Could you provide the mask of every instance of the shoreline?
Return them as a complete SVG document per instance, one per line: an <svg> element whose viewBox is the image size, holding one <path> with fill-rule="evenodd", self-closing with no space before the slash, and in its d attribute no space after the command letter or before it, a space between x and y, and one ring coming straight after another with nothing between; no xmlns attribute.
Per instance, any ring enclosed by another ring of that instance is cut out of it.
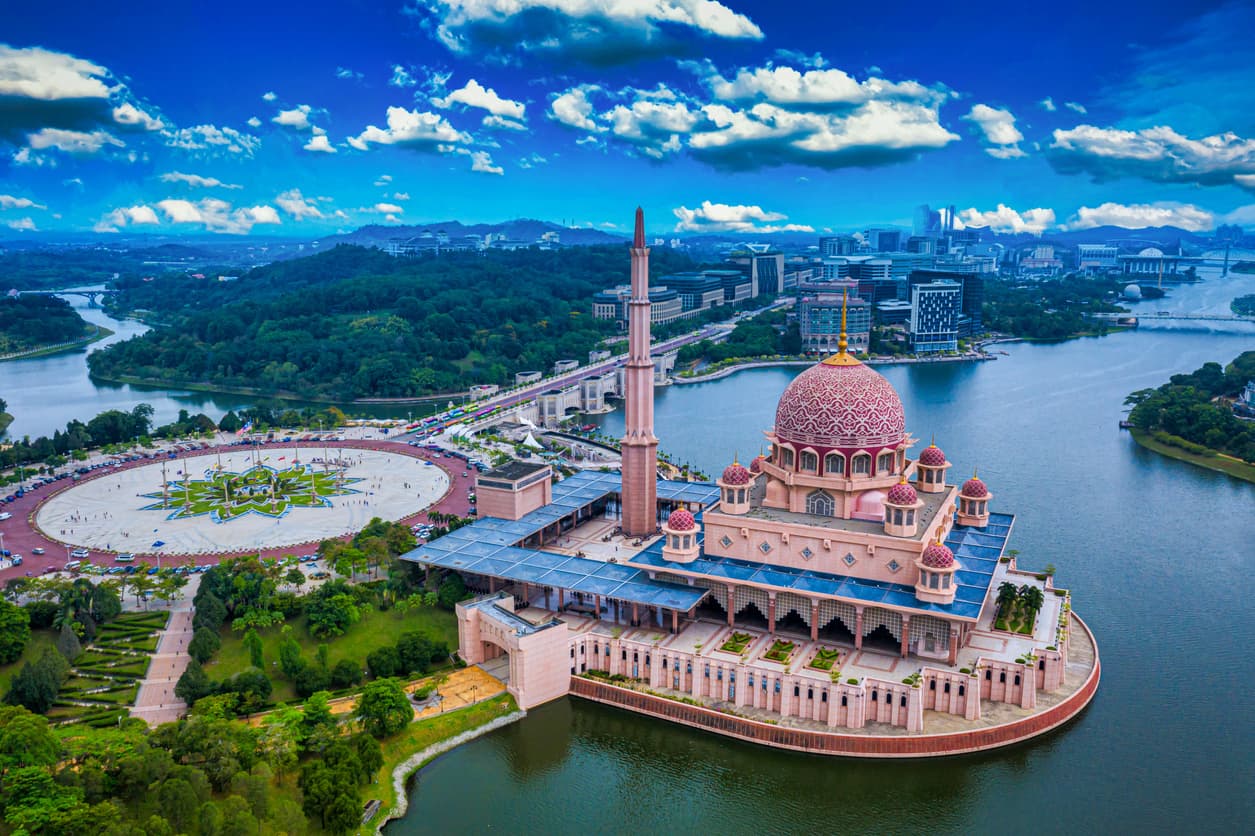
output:
<svg viewBox="0 0 1255 836"><path fill-rule="evenodd" d="M780 360L748 360L736 363L712 373L685 378L677 377L671 379L671 383L675 385L694 384L717 380L743 370L753 368L797 366L812 366L819 360L813 359L782 359ZM909 358L875 359L864 361L867 366L890 365L906 365L963 362L979 362L997 360L996 356L988 354L938 357L934 358Z"/></svg>
<svg viewBox="0 0 1255 836"><path fill-rule="evenodd" d="M1220 453L1214 453L1209 456L1199 455L1155 440L1148 432L1135 428L1130 428L1130 434L1136 443L1143 448L1162 456L1226 475L1246 482L1255 483L1255 465L1250 465Z"/></svg>
<svg viewBox="0 0 1255 836"><path fill-rule="evenodd" d="M0 356L0 362L23 360L52 355L85 347L113 335L114 331L104 326L96 325L94 334L69 342L43 346L34 348L21 352Z"/></svg>

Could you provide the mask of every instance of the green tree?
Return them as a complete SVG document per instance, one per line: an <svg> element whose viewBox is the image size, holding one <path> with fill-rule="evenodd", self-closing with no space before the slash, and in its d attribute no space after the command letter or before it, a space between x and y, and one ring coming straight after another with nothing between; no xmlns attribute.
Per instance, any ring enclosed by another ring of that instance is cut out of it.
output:
<svg viewBox="0 0 1255 836"><path fill-rule="evenodd" d="M289 679L294 679L305 666L300 645L291 635L291 628L285 625L282 631L283 637L280 642L278 650L280 671Z"/></svg>
<svg viewBox="0 0 1255 836"><path fill-rule="evenodd" d="M360 696L356 709L357 717L366 731L379 739L396 733L406 726L413 717L413 711L407 695L398 680L392 678L376 679L367 685Z"/></svg>
<svg viewBox="0 0 1255 836"><path fill-rule="evenodd" d="M294 566L285 574L285 581L291 585L297 587L298 591L302 590L306 580L305 574L298 568Z"/></svg>
<svg viewBox="0 0 1255 836"><path fill-rule="evenodd" d="M251 663L254 667L264 670L263 643L259 635L255 629L251 628L245 632L243 639L243 645L249 655Z"/></svg>
<svg viewBox="0 0 1255 836"><path fill-rule="evenodd" d="M65 619L62 624L56 643L56 648L67 661L72 662L79 656L82 651L81 643L74 629L74 622Z"/></svg>
<svg viewBox="0 0 1255 836"><path fill-rule="evenodd" d="M10 664L20 657L30 637L30 614L24 609L6 601L0 601L0 664Z"/></svg>
<svg viewBox="0 0 1255 836"><path fill-rule="evenodd" d="M13 769L27 767L47 767L56 763L60 752L60 745L49 729L47 720L20 706L2 706L0 710L0 775Z"/></svg>
<svg viewBox="0 0 1255 836"><path fill-rule="evenodd" d="M69 672L69 665L61 655L53 649L48 649L33 663L26 663L12 681L5 702L11 705L20 705L37 714L44 714L50 708Z"/></svg>
<svg viewBox="0 0 1255 836"><path fill-rule="evenodd" d="M192 705L198 700L214 692L214 685L204 670L201 664L196 658L192 658L189 662L187 667L177 682L175 688L175 694L188 705Z"/></svg>
<svg viewBox="0 0 1255 836"><path fill-rule="evenodd" d="M159 806L166 819L180 832L191 832L196 821L200 802L196 792L192 786L186 779L179 777L171 777L162 782L156 793Z"/></svg>
<svg viewBox="0 0 1255 836"><path fill-rule="evenodd" d="M188 645L188 654L195 660L202 663L206 662L220 649L221 641L216 631L206 627L200 627L194 631L192 638Z"/></svg>

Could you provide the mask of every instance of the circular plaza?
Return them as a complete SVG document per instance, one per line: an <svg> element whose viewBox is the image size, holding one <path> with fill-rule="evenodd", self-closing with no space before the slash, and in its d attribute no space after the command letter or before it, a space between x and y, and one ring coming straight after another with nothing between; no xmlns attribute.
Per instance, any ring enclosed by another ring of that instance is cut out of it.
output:
<svg viewBox="0 0 1255 836"><path fill-rule="evenodd" d="M111 471L58 492L39 505L33 519L36 528L53 541L94 551L176 555L223 554L307 544L360 531L374 517L394 521L413 517L449 494L452 479L443 469L397 445L395 452L358 446L326 448L291 446L264 448L233 447Z"/></svg>

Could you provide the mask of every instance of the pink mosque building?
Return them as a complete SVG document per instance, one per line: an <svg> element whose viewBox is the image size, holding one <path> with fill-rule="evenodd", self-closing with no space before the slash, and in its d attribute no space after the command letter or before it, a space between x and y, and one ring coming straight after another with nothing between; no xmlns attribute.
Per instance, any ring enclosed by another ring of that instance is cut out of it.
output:
<svg viewBox="0 0 1255 836"><path fill-rule="evenodd" d="M499 672L523 709L571 694L767 745L833 754L892 757L949 754L1004 745L1058 727L1084 708L1096 691L1101 670L1093 636L1071 609L1071 596L1047 574L1022 571L1005 551L1014 517L991 509L994 492L975 474L958 485L944 451L932 442L911 458L918 441L909 432L900 398L885 378L847 352L843 334L837 354L805 370L781 394L765 455L728 465L714 484L667 481L657 476L649 334L648 256L639 208L634 235L622 475L585 471L555 483L548 466L515 462L483 475L478 484L482 519L405 555L419 565L460 572L482 594L457 606L461 658ZM1008 582L1039 608L997 599Z"/></svg>

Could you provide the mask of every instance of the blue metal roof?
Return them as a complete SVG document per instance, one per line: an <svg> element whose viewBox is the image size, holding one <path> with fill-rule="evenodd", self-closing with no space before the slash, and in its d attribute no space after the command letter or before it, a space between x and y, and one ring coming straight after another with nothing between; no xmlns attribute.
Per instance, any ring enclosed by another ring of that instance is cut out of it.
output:
<svg viewBox="0 0 1255 836"><path fill-rule="evenodd" d="M978 617L1013 524L1013 515L991 513L989 523L985 529L956 525L945 541L963 567L956 575L957 587L953 603L944 605L918 601L911 585L869 580L850 576L798 569L703 554L690 563L678 564L663 559L661 540L630 559L632 564L664 571L690 572L732 581L751 582L789 591L841 597L865 604L882 605L973 620Z"/></svg>
<svg viewBox="0 0 1255 836"><path fill-rule="evenodd" d="M497 577L516 582L526 582L627 601L688 611L706 595L706 589L652 580L644 569L518 547L514 545L587 505L620 490L620 474L583 471L553 485L553 502L514 521L486 517L403 555L401 559L427 565ZM656 486L659 499L709 505L718 499L719 489L713 484L660 480Z"/></svg>

